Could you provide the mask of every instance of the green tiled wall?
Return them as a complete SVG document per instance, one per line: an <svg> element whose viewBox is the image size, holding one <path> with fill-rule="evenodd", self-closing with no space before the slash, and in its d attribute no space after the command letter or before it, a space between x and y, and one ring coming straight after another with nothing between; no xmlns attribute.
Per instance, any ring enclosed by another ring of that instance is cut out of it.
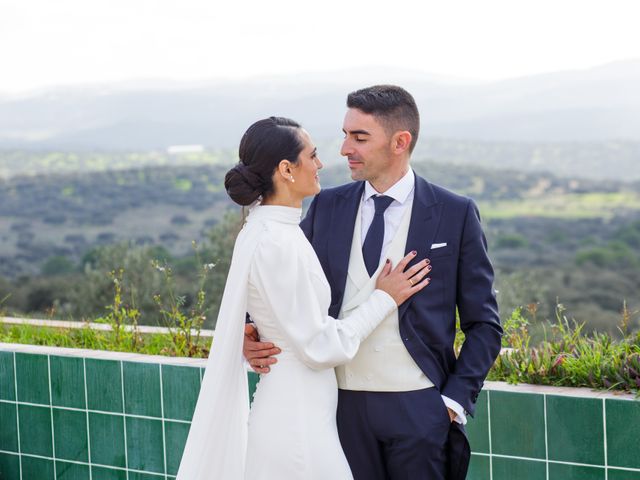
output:
<svg viewBox="0 0 640 480"><path fill-rule="evenodd" d="M199 390L203 369L196 366L162 364L115 359L88 358L6 351L0 351L0 480L154 480L175 478ZM470 417L467 429L472 449L468 480L640 480L640 401L579 397L486 389L479 395L475 419ZM251 390L255 388L258 376L250 374Z"/></svg>
<svg viewBox="0 0 640 480"><path fill-rule="evenodd" d="M202 377L203 368L121 360L76 357L5 351L0 351L0 480L154 480L175 478L188 432ZM250 391L255 389L257 375L249 373Z"/></svg>
<svg viewBox="0 0 640 480"><path fill-rule="evenodd" d="M479 396L475 419L469 419L467 430L473 453L467 480L640 480L640 401L606 398L588 398L542 393L525 393L496 390L484 390Z"/></svg>

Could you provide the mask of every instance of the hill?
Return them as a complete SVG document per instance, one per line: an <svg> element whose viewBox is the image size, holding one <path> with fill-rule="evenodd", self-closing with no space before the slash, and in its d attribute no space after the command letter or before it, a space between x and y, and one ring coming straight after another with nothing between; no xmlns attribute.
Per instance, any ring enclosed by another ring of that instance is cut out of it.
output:
<svg viewBox="0 0 640 480"><path fill-rule="evenodd" d="M195 272L198 262L192 255L191 245L194 240L206 247L206 261L224 265L228 259L239 220L224 221L225 213L239 213L240 209L229 201L222 187L222 178L229 165L224 161L211 158L208 164L172 166L166 164L136 169L109 169L74 173L14 176L0 181L0 309L39 316L53 306L61 314L78 318L102 315L109 299L111 285L107 273L126 260L128 272L141 282L136 289L148 311L158 279L146 281L147 276L158 274L149 265L150 256L166 258L180 269L179 295L193 299L196 281L184 272ZM623 182L560 178L548 173L494 170L471 166L454 166L424 161L413 164L418 173L432 181L474 198L479 204L497 277L498 296L503 313L521 304L537 304L540 318L549 317L558 298L569 307L568 314L588 322L589 327L613 331L620 318L620 310L625 299L631 311L640 308L640 185ZM345 166L333 166L320 172L324 187L349 181ZM215 310L225 279L225 270L220 266L210 287L209 305ZM96 269L95 258L105 258L104 271ZM108 164L109 157L104 154L97 157ZM157 320L145 318L147 324Z"/></svg>
<svg viewBox="0 0 640 480"><path fill-rule="evenodd" d="M529 142L627 140L640 141L640 59L604 65L593 69L552 73L495 82L457 82L419 72L383 70L355 70L192 84L163 83L103 85L80 88L61 88L13 98L0 98L0 149L135 150L164 149L171 145L198 144L218 148L235 147L244 129L257 118L272 115L290 116L301 122L317 140L331 140L339 138L346 93L362 86L380 82L401 84L414 94L422 113L423 138L456 138L487 141L525 141Z"/></svg>

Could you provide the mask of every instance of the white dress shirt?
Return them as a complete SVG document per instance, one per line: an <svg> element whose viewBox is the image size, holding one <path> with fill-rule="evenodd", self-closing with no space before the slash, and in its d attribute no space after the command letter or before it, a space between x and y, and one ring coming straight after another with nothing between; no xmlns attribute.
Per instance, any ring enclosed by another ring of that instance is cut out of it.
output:
<svg viewBox="0 0 640 480"><path fill-rule="evenodd" d="M394 200L384 212L384 224L385 228L381 256L382 259L389 245L394 237L406 210L411 208L414 200L415 180L415 174L410 167L405 175L385 192L378 192L368 181L366 181L362 198L361 215L361 240L363 244L367 233L373 219L375 212L375 205L372 196L382 195L392 197ZM445 405L456 413L455 421L463 425L467 423L466 413L463 407L457 402L443 395L442 396Z"/></svg>
<svg viewBox="0 0 640 480"><path fill-rule="evenodd" d="M370 183L366 181L362 199L361 218L361 240L363 244L375 213L375 203L373 199L374 196L384 195L393 198L393 201L386 210L384 214L384 220L385 230L381 252L381 258L383 257L389 245L394 237L406 210L411 208L413 202L415 183L415 176L413 170L409 169L407 173L387 191L382 194L376 191Z"/></svg>

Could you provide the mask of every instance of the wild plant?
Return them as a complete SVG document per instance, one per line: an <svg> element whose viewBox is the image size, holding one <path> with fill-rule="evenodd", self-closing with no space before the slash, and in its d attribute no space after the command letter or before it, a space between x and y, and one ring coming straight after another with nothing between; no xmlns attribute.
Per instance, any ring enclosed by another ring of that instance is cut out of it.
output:
<svg viewBox="0 0 640 480"><path fill-rule="evenodd" d="M166 264L162 264L156 260L151 263L162 274L165 281L166 291L165 295L157 294L153 297L164 324L169 330L173 345L172 355L193 357L194 356L205 356L209 353L207 346L201 344L201 331L207 315L205 285L210 272L216 265L212 263L202 264L197 245L195 241L191 243L196 257L196 264L201 266L198 273L199 287L194 301L191 306L187 305L186 296L176 294L172 269Z"/></svg>

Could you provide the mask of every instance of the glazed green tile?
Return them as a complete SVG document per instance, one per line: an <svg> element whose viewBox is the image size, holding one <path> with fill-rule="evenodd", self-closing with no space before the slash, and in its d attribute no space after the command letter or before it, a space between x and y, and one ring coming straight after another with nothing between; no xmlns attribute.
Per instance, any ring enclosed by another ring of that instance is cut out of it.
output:
<svg viewBox="0 0 640 480"><path fill-rule="evenodd" d="M634 471L636 472L621 470L610 468L608 470L608 480L640 480L640 471Z"/></svg>
<svg viewBox="0 0 640 480"><path fill-rule="evenodd" d="M579 466L549 463L549 480L605 480L605 468Z"/></svg>
<svg viewBox="0 0 640 480"><path fill-rule="evenodd" d="M155 475L137 472L129 472L128 480L163 480L164 476Z"/></svg>
<svg viewBox="0 0 640 480"><path fill-rule="evenodd" d="M15 385L13 352L0 351L0 400L10 400L15 401Z"/></svg>
<svg viewBox="0 0 640 480"><path fill-rule="evenodd" d="M85 363L87 390L87 399L88 409L92 410L123 413L122 398L122 387L121 366L120 362L111 360L100 360L86 358Z"/></svg>
<svg viewBox="0 0 640 480"><path fill-rule="evenodd" d="M127 425L126 423L127 438L128 467L131 469L156 473L164 473L164 466L162 422L159 420L146 419L131 417L127 417Z"/></svg>
<svg viewBox="0 0 640 480"><path fill-rule="evenodd" d="M53 415L55 457L60 459L84 462L88 462L87 416L86 412L59 409L53 408Z"/></svg>
<svg viewBox="0 0 640 480"><path fill-rule="evenodd" d="M55 480L54 469L54 464L53 460L49 460L38 458L22 456L21 460L22 464L22 478L26 480Z"/></svg>
<svg viewBox="0 0 640 480"><path fill-rule="evenodd" d="M48 361L46 355L16 353L15 357L16 367L18 400L21 402L50 405L48 375Z"/></svg>
<svg viewBox="0 0 640 480"><path fill-rule="evenodd" d="M191 421L200 389L200 382L199 369L191 367L182 367L167 365L162 365L162 385L164 412L164 418Z"/></svg>
<svg viewBox="0 0 640 480"><path fill-rule="evenodd" d="M76 408L86 408L84 382L84 367L82 358L55 356L50 356L50 363L52 405Z"/></svg>
<svg viewBox="0 0 640 480"><path fill-rule="evenodd" d="M253 396L256 390L257 385L260 379L260 376L254 372L248 372L248 381L249 395L250 403L253 399Z"/></svg>
<svg viewBox="0 0 640 480"><path fill-rule="evenodd" d="M609 466L632 468L640 469L640 441L638 441L638 426L640 426L640 401L636 400L622 400L606 399L606 406L607 453Z"/></svg>
<svg viewBox="0 0 640 480"><path fill-rule="evenodd" d="M468 473L466 479L467 480L486 480L490 479L490 460L488 456L474 455L473 453L471 456Z"/></svg>
<svg viewBox="0 0 640 480"><path fill-rule="evenodd" d="M61 461L56 461L55 465L56 467L56 480L88 480L90 477L89 466L87 465L78 464Z"/></svg>
<svg viewBox="0 0 640 480"><path fill-rule="evenodd" d="M0 450L11 452L18 452L17 418L16 409L16 405L13 403L6 403L0 402Z"/></svg>
<svg viewBox="0 0 640 480"><path fill-rule="evenodd" d="M603 407L602 400L548 395L546 399L547 403L547 422L548 458L552 460L597 465L604 465L604 444Z"/></svg>
<svg viewBox="0 0 640 480"><path fill-rule="evenodd" d="M92 466L91 470L92 474L92 480L127 480L126 470L108 469L110 468Z"/></svg>
<svg viewBox="0 0 640 480"><path fill-rule="evenodd" d="M544 398L540 395L495 391L490 391L490 422L492 446L492 453L497 454L533 458L545 458Z"/></svg>
<svg viewBox="0 0 640 480"><path fill-rule="evenodd" d="M466 428L467 434L472 452L489 453L489 441L488 418L488 395L486 391L481 391L476 402L476 409L474 417L468 417Z"/></svg>
<svg viewBox="0 0 640 480"><path fill-rule="evenodd" d="M161 417L160 373L158 364L131 362L123 362L125 402L125 413L139 415L157 417Z"/></svg>
<svg viewBox="0 0 640 480"><path fill-rule="evenodd" d="M496 457L492 458L493 480L546 480L546 467L544 462Z"/></svg>
<svg viewBox="0 0 640 480"><path fill-rule="evenodd" d="M20 461L18 455L13 455L4 453L0 453L0 479L4 480L7 479L7 480L20 479Z"/></svg>
<svg viewBox="0 0 640 480"><path fill-rule="evenodd" d="M167 473L171 475L176 475L177 473L186 442L190 426L189 424L176 422L171 422L167 421L165 425L166 451L167 459Z"/></svg>
<svg viewBox="0 0 640 480"><path fill-rule="evenodd" d="M91 463L107 466L126 467L124 427L124 417L120 415L115 415L96 413L89 413L90 451Z"/></svg>
<svg viewBox="0 0 640 480"><path fill-rule="evenodd" d="M41 407L26 405L19 405L19 427L21 452L29 454L51 457L53 453L52 442L51 409L46 407Z"/></svg>

